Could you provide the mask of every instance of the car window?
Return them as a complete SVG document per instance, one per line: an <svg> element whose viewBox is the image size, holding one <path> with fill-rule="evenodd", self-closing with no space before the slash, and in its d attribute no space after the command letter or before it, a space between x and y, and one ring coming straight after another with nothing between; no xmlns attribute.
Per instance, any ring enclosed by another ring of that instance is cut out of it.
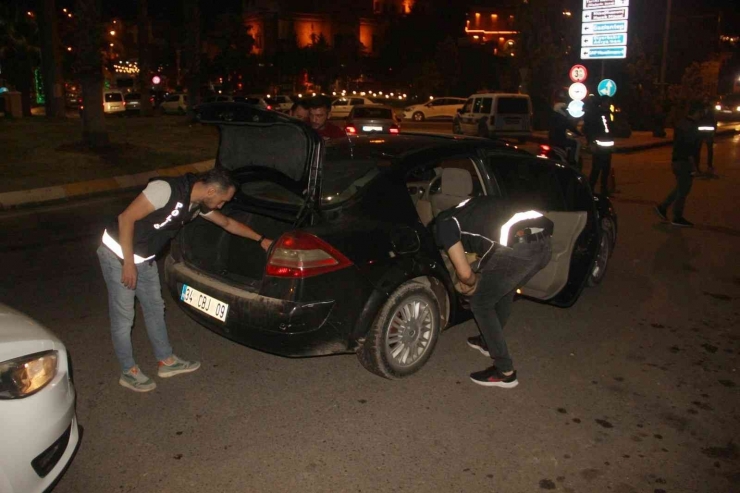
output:
<svg viewBox="0 0 740 493"><path fill-rule="evenodd" d="M481 113L481 110L482 98L475 98L473 105L473 113Z"/></svg>
<svg viewBox="0 0 740 493"><path fill-rule="evenodd" d="M461 111L463 113L467 113L471 112L473 105L473 98L470 98L465 102L463 107Z"/></svg>
<svg viewBox="0 0 740 493"><path fill-rule="evenodd" d="M131 93L124 96L124 98L125 101L130 101L139 100L141 99L141 95L137 93Z"/></svg>
<svg viewBox="0 0 740 493"><path fill-rule="evenodd" d="M482 103L481 104L481 108L480 112L485 114L489 114L491 113L493 98L489 97L486 97L481 99Z"/></svg>
<svg viewBox="0 0 740 493"><path fill-rule="evenodd" d="M471 158L466 156L461 156L430 162L414 168L409 172L406 178L407 184L422 182L428 182L441 175L444 168L457 168L466 170L470 173L473 183L473 189L472 196L484 195L483 191L484 189L480 176ZM437 180L430 189L430 193L437 193L440 189L441 181Z"/></svg>
<svg viewBox="0 0 740 493"><path fill-rule="evenodd" d="M518 97L517 98L511 97L499 97L497 103L497 113L502 114L529 114L529 109L528 101L526 98Z"/></svg>
<svg viewBox="0 0 740 493"><path fill-rule="evenodd" d="M110 103L111 102L121 102L123 101L123 97L121 93L105 93L104 97L106 102Z"/></svg>
<svg viewBox="0 0 740 493"><path fill-rule="evenodd" d="M496 177L503 192L516 208L529 208L544 211L561 211L566 210L562 187L551 164L534 158L504 155L488 157L488 164L491 171Z"/></svg>
<svg viewBox="0 0 740 493"><path fill-rule="evenodd" d="M358 105L363 104L366 102L361 98L352 98L351 101L351 105Z"/></svg>
<svg viewBox="0 0 740 493"><path fill-rule="evenodd" d="M430 102L430 106L432 106L434 107L442 105L444 100L442 99L435 99Z"/></svg>
<svg viewBox="0 0 740 493"><path fill-rule="evenodd" d="M362 118L385 119L393 119L393 111L389 108L381 108L363 107L358 108L353 108L353 118Z"/></svg>
<svg viewBox="0 0 740 493"><path fill-rule="evenodd" d="M165 102L178 102L179 100L179 96L177 95L171 95L173 96L168 96L165 100Z"/></svg>
<svg viewBox="0 0 740 493"><path fill-rule="evenodd" d="M333 102L333 106L347 106L349 103L349 101L347 100L337 100Z"/></svg>
<svg viewBox="0 0 740 493"><path fill-rule="evenodd" d="M483 186L478 172L472 160L468 157L457 157L443 160L436 163L435 167L440 169L453 168L464 169L470 173L473 183L473 190L472 195L473 197L483 195Z"/></svg>

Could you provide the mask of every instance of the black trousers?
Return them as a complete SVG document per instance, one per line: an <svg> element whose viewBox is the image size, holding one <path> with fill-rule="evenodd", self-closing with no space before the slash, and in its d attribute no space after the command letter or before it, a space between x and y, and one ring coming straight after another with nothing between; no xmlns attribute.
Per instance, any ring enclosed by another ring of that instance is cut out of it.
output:
<svg viewBox="0 0 740 493"><path fill-rule="evenodd" d="M548 238L530 243L518 243L509 248L498 245L483 269L477 289L469 302L477 324L497 368L504 372L513 371L513 363L503 333L503 329L511 313L512 304L517 289L527 283L535 274L549 263L551 256L551 239Z"/></svg>
<svg viewBox="0 0 740 493"><path fill-rule="evenodd" d="M674 219L683 218L683 215L686 199L690 192L693 182L691 165L690 161L676 161L672 163L672 167L676 180L676 186L673 190L660 205L661 209L666 210L673 204L673 213Z"/></svg>
<svg viewBox="0 0 740 493"><path fill-rule="evenodd" d="M701 152L702 147L705 142L707 146L707 165L709 169L713 169L713 154L714 136L710 135L702 138L699 143L698 149L695 155L695 165L698 172L700 170Z"/></svg>
<svg viewBox="0 0 740 493"><path fill-rule="evenodd" d="M595 194L595 188L600 175L601 177L601 193L608 196L608 183L611 170L611 153L594 153L592 156L592 167L589 179L589 182L592 190Z"/></svg>

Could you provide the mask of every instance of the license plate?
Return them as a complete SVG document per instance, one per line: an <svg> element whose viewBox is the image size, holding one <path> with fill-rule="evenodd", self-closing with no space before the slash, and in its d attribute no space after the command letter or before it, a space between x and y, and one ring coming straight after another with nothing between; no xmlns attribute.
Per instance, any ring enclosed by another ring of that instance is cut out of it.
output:
<svg viewBox="0 0 740 493"><path fill-rule="evenodd" d="M228 313L229 305L217 299L203 293L187 285L183 285L181 296L181 301L200 310L221 321L225 321Z"/></svg>
<svg viewBox="0 0 740 493"><path fill-rule="evenodd" d="M383 127L379 126L363 126L362 129L367 132L370 131L382 131L383 129Z"/></svg>

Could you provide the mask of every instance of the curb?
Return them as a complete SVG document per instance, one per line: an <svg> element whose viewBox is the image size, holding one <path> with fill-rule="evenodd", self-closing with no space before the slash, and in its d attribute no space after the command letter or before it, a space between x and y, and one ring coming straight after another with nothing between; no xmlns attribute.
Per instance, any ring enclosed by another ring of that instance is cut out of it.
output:
<svg viewBox="0 0 740 493"><path fill-rule="evenodd" d="M16 209L22 206L30 206L62 201L109 192L116 192L140 188L144 188L150 179L162 176L165 177L178 176L188 173L201 173L209 170L214 166L215 160L211 159L206 161L134 174L67 184L58 186L47 187L18 191L0 193L0 210Z"/></svg>

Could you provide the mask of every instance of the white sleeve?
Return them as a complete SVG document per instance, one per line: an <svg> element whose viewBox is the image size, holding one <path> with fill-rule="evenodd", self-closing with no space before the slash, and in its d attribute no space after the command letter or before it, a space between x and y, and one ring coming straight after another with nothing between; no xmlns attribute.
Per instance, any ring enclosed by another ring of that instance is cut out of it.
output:
<svg viewBox="0 0 740 493"><path fill-rule="evenodd" d="M171 186L166 181L160 180L152 180L142 192L156 210L163 208L169 201L171 194Z"/></svg>

